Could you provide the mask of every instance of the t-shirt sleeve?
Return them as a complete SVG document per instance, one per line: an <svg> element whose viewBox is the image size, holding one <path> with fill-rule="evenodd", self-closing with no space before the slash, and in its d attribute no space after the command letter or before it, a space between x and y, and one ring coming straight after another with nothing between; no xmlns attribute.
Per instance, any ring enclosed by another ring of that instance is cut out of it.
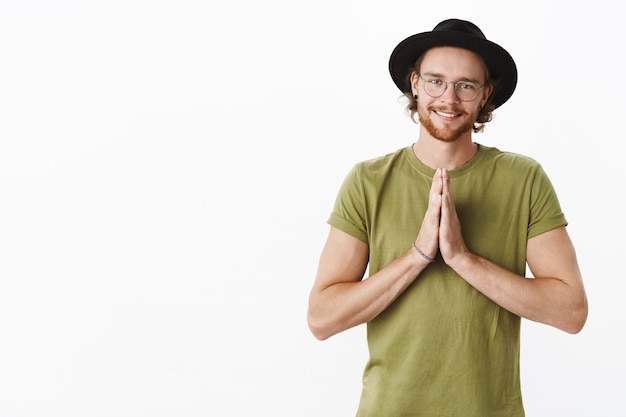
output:
<svg viewBox="0 0 626 417"><path fill-rule="evenodd" d="M539 164L535 173L535 177L532 186L532 197L530 211L531 216L528 229L528 238L531 238L558 227L567 225L567 221L561 207L555 190L543 168Z"/></svg>
<svg viewBox="0 0 626 417"><path fill-rule="evenodd" d="M365 197L363 191L363 187L360 167L357 163L348 174L339 190L334 206L327 223L332 226L347 233L363 242L368 243L368 238L365 214Z"/></svg>

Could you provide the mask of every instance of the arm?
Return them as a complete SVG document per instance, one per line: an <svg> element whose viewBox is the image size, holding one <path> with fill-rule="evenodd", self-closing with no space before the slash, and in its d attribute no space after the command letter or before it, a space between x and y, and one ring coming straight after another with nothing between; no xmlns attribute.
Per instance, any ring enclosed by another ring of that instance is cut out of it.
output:
<svg viewBox="0 0 626 417"><path fill-rule="evenodd" d="M560 227L528 240L528 264L535 278L529 279L512 273L480 257L468 252L457 258L449 265L471 285L502 307L522 317L553 326L569 333L578 333L585 324L588 308L585 292L573 247L564 227Z"/></svg>
<svg viewBox="0 0 626 417"><path fill-rule="evenodd" d="M363 277L369 258L369 248L366 243L332 226L320 258L317 275L309 297L309 305L307 317L309 326L315 337L322 340L347 329L370 321L387 308L417 277L428 264L427 260L411 248L386 266L363 281ZM438 235L441 211L441 184L433 182L429 196L429 204L423 219L415 244L425 253L433 257L437 254Z"/></svg>
<svg viewBox="0 0 626 417"><path fill-rule="evenodd" d="M323 340L351 327L370 321L387 308L415 279L429 263L412 248L375 274L364 280L362 279L368 262L369 249L367 244L338 229L331 227L327 240L321 255L317 275L309 297L308 320L309 327L316 338Z"/></svg>
<svg viewBox="0 0 626 417"><path fill-rule="evenodd" d="M442 177L442 217L440 229L440 250L444 261L471 285L500 306L522 317L553 326L569 333L578 333L583 327L587 318L588 308L586 296L574 248L564 226L549 231L528 240L527 247L527 262L535 278L528 279L506 270L487 260L469 252L463 241L460 224L455 209L449 185L449 178L444 171Z"/></svg>

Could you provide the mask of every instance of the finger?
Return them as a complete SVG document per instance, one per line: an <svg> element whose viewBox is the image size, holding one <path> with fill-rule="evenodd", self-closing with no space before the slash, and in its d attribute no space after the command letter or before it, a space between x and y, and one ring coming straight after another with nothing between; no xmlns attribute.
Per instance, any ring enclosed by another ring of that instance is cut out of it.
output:
<svg viewBox="0 0 626 417"><path fill-rule="evenodd" d="M417 237L415 243L420 249L429 255L436 254L438 246L439 232L439 225L441 213L441 205L443 185L440 171L438 168L434 174L430 191L429 196L428 206L425 214Z"/></svg>
<svg viewBox="0 0 626 417"><path fill-rule="evenodd" d="M455 210L454 199L452 193L450 177L448 171L442 168L442 212L445 205L446 214L450 214L452 215L456 214L456 208Z"/></svg>
<svg viewBox="0 0 626 417"><path fill-rule="evenodd" d="M442 190L442 194L451 194L450 179L449 172L445 169L441 169Z"/></svg>
<svg viewBox="0 0 626 417"><path fill-rule="evenodd" d="M441 176L441 170L437 169L434 174L431 187L429 196L428 209L428 213L433 220L438 224L440 215L441 207L441 202L443 190L443 184Z"/></svg>
<svg viewBox="0 0 626 417"><path fill-rule="evenodd" d="M441 169L437 168L433 177L431 188L431 195L434 194L441 195L443 191L443 184L441 174Z"/></svg>
<svg viewBox="0 0 626 417"><path fill-rule="evenodd" d="M441 216L440 223L443 227L448 222L450 221L451 208L450 206L452 203L449 194L444 192L441 197Z"/></svg>

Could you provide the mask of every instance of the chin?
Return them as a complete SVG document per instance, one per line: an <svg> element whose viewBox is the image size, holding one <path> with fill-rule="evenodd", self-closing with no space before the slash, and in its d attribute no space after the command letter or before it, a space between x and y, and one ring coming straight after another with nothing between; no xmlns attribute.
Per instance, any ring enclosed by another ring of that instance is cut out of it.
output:
<svg viewBox="0 0 626 417"><path fill-rule="evenodd" d="M439 127L435 126L432 119L430 117L430 113L426 112L423 113L418 110L419 122L428 132L431 136L441 141L451 143L456 141L469 132L471 134L474 123L469 117L462 121L461 124L453 128L449 126Z"/></svg>
<svg viewBox="0 0 626 417"><path fill-rule="evenodd" d="M458 140L469 132L471 132L471 125L469 128L465 125L458 128L453 129L449 128L437 128L432 125L428 120L427 123L422 123L423 125L431 136L441 141L450 143L458 141Z"/></svg>
<svg viewBox="0 0 626 417"><path fill-rule="evenodd" d="M454 128L447 127L441 128L436 128L432 125L430 126L426 125L424 126L431 135L437 139L447 142L454 142L466 136L471 136L472 131L473 127L473 123L468 122L458 127Z"/></svg>

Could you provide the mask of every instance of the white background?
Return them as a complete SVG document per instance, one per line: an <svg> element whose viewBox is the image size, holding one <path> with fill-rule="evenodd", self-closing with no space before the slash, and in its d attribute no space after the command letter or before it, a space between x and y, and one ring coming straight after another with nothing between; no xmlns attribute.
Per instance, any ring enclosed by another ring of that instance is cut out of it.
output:
<svg viewBox="0 0 626 417"><path fill-rule="evenodd" d="M527 416L624 416L624 296L623 153L625 101L623 47L626 32L617 1L436 2L398 1L156 1L0 0L0 416L354 416L366 354L363 325L320 343L306 329L307 298L328 227L325 223L341 181L354 163L412 144L419 129L405 115L387 68L389 54L399 41L453 16L477 22L488 38L504 46L516 59L520 75L517 92L475 141L524 154L540 161L556 186L579 257L591 306L586 328L576 336L524 320L522 331L522 383Z"/></svg>

